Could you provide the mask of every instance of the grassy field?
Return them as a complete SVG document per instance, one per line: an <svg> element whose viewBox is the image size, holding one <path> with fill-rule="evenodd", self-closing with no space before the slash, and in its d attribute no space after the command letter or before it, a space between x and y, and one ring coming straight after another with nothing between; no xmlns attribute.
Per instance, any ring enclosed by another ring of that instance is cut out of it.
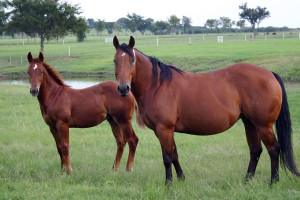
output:
<svg viewBox="0 0 300 200"><path fill-rule="evenodd" d="M182 167L186 175L186 180L182 183L175 178L173 186L169 187L164 185L165 178L164 169L159 142L153 132L148 129L143 130L138 129L134 119L133 126L140 140L137 150L134 165L134 172L128 173L125 169L128 152L127 145L123 157L120 170L116 172L111 169L116 151L115 141L107 122L91 129L70 129L70 151L73 173L68 177L60 173L60 163L54 140L42 118L37 99L29 95L29 86L0 85L0 199L300 199L300 179L287 174L280 170L280 182L270 186L270 160L265 147L260 160L255 178L248 183L243 183L249 160L249 152L243 127L240 121L232 128L224 133L213 136L193 136L177 133L175 139ZM300 167L300 84L287 84L287 90L294 131L293 141L296 164Z"/></svg>
<svg viewBox="0 0 300 200"><path fill-rule="evenodd" d="M136 36L136 48L148 55L157 57L162 61L166 63L175 65L184 70L192 72L199 72L212 70L239 62L247 62L265 67L278 73L282 76L284 80L293 81L300 81L300 38L270 39L259 39L244 41L243 38L244 34L237 35L224 35L224 43L217 43L216 35L201 35L191 36L192 45L188 45L190 36L177 36L173 38L169 36L159 36L159 46L157 47L156 36ZM66 43L51 41L45 44L45 60L63 74L113 74L114 70L113 63L113 58L115 50L112 44L104 42L105 37L89 37L82 43L76 43L74 38L66 38ZM26 74L27 66L27 54L30 50L37 57L40 48L38 44L25 43L24 47L21 43L22 39L14 40L0 40L0 73L5 74ZM128 42L129 36L120 36L120 43ZM231 38L236 36L240 39ZM69 47L71 52L69 58Z"/></svg>

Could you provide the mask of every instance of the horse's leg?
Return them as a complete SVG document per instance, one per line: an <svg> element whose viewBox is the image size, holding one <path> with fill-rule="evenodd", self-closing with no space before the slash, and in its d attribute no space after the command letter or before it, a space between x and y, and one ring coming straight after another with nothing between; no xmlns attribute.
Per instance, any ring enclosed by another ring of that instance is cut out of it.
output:
<svg viewBox="0 0 300 200"><path fill-rule="evenodd" d="M246 118L242 118L245 128L246 135L248 144L250 151L250 160L246 177L246 182L254 176L258 161L262 152L262 148L261 141L259 134L257 131L256 127L247 119Z"/></svg>
<svg viewBox="0 0 300 200"><path fill-rule="evenodd" d="M133 169L133 165L136 148L139 140L134 131L130 122L124 124L120 124L120 127L122 131L124 134L125 138L128 143L129 147L129 152L126 169L128 171L132 171Z"/></svg>
<svg viewBox="0 0 300 200"><path fill-rule="evenodd" d="M185 178L185 176L180 165L178 158L177 150L176 145L174 140L174 146L175 146L173 154L173 158L172 162L175 168L177 176L180 180L184 180Z"/></svg>
<svg viewBox="0 0 300 200"><path fill-rule="evenodd" d="M68 124L65 123L61 121L58 121L56 126L61 140L61 149L63 164L63 169L66 169L67 174L70 174L72 171L72 169L69 154L69 128Z"/></svg>
<svg viewBox="0 0 300 200"><path fill-rule="evenodd" d="M164 126L157 126L156 129L155 133L160 142L162 151L163 160L165 168L166 178L166 184L172 183L173 180L172 175L172 166L171 166L174 159L175 146L174 135L174 127L173 129L167 128ZM175 162L178 162L178 155L177 158Z"/></svg>
<svg viewBox="0 0 300 200"><path fill-rule="evenodd" d="M56 128L50 127L50 130L55 140L58 152L60 156L61 162L61 170L63 167L63 162L62 151L62 147L60 138L58 134L58 130L57 132Z"/></svg>
<svg viewBox="0 0 300 200"><path fill-rule="evenodd" d="M120 163L126 142L123 136L123 134L121 130L117 124L111 119L107 121L109 122L114 136L116 140L117 146L117 151L116 156L113 167L112 167L114 170L118 170L119 168Z"/></svg>
<svg viewBox="0 0 300 200"><path fill-rule="evenodd" d="M260 137L267 149L271 159L271 183L275 182L279 180L279 175L278 171L279 167L279 160L280 146L277 141L274 134L273 128L273 124L268 125L270 126L260 127L258 129L260 136Z"/></svg>

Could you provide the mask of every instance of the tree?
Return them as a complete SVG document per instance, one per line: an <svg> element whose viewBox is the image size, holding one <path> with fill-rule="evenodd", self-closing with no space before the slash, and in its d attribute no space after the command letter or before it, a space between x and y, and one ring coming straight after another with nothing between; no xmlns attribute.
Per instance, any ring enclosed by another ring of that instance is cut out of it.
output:
<svg viewBox="0 0 300 200"><path fill-rule="evenodd" d="M142 31L143 29L143 23L142 25L143 19L144 17L141 16L136 14L136 13L131 14L133 15L127 14L127 19L129 19L125 21L127 28L133 33L134 33L138 30L139 26Z"/></svg>
<svg viewBox="0 0 300 200"><path fill-rule="evenodd" d="M231 21L231 19L227 17L220 17L220 22L222 26L222 28L225 30L233 28L231 27L236 23L233 21Z"/></svg>
<svg viewBox="0 0 300 200"><path fill-rule="evenodd" d="M251 24L252 30L254 35L256 35L256 25L257 23L258 27L262 20L268 17L270 17L270 14L264 6L264 8L258 7L254 9L255 8L248 8L246 3L243 4L238 7L242 10L242 12L238 14L240 15L241 19L245 19L246 20Z"/></svg>
<svg viewBox="0 0 300 200"><path fill-rule="evenodd" d="M177 30L177 29L180 24L180 20L177 16L176 18L176 15L171 15L169 19L168 18L168 22L171 28L172 38L174 34Z"/></svg>
<svg viewBox="0 0 300 200"><path fill-rule="evenodd" d="M40 37L41 43L41 51L44 52L44 43L45 39L49 40L50 39L59 37L63 37L70 32L74 33L76 35L81 38L81 39L85 37L85 31L87 30L87 26L84 19L76 16L80 14L78 5L73 6L73 5L66 3L59 3L59 0L8 0L7 2L11 10L9 13L10 15L10 21L8 24L11 30L14 30L20 32L24 32L31 37Z"/></svg>
<svg viewBox="0 0 300 200"><path fill-rule="evenodd" d="M191 18L184 16L183 16L181 21L183 26L183 33L185 34L188 28L189 29L191 26L191 21L192 23Z"/></svg>
<svg viewBox="0 0 300 200"><path fill-rule="evenodd" d="M3 33L6 25L6 21L8 16L7 15L4 9L5 9L7 5L6 4L5 2L0 1L0 35L1 37Z"/></svg>
<svg viewBox="0 0 300 200"><path fill-rule="evenodd" d="M211 30L214 28L217 20L215 19L207 19L206 23L203 25Z"/></svg>
<svg viewBox="0 0 300 200"><path fill-rule="evenodd" d="M77 41L79 42L83 42L86 37L86 31L88 28L88 26L84 18L78 18L76 23L76 26L73 26L72 31L76 36L77 37Z"/></svg>
<svg viewBox="0 0 300 200"><path fill-rule="evenodd" d="M239 20L239 22L238 20L236 24L239 28L240 27L241 32L244 28L245 26L245 20Z"/></svg>
<svg viewBox="0 0 300 200"><path fill-rule="evenodd" d="M94 27L96 23L94 19L90 18L87 19L87 20L89 28L93 28Z"/></svg>
<svg viewBox="0 0 300 200"><path fill-rule="evenodd" d="M160 35L163 35L163 32L167 30L169 25L167 22L162 21L158 21L154 23L155 30L157 30Z"/></svg>
<svg viewBox="0 0 300 200"><path fill-rule="evenodd" d="M114 22L105 22L105 27L107 30L109 35L113 33L114 27Z"/></svg>
<svg viewBox="0 0 300 200"><path fill-rule="evenodd" d="M105 22L102 20L98 19L97 22L96 21L94 26L98 34L104 30L105 26Z"/></svg>

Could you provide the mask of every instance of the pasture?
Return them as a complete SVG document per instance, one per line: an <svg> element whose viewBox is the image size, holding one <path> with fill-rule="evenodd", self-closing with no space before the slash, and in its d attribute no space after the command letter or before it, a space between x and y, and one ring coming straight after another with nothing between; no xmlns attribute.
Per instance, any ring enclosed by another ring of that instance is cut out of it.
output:
<svg viewBox="0 0 300 200"><path fill-rule="evenodd" d="M43 121L37 99L29 95L29 86L0 85L0 199L300 199L300 178L294 177L280 168L280 181L270 187L270 159L265 147L259 161L255 176L252 181L245 183L244 179L249 161L249 151L243 125L241 121L224 133L212 136L197 136L175 133L175 139L180 162L186 177L184 182L178 181L175 176L173 186L169 187L164 185L165 175L160 144L153 132L148 129L143 130L138 128L134 116L133 127L140 140L137 149L132 174L125 171L128 152L128 144L125 148L119 171L113 171L112 167L116 151L116 143L107 121L96 127L87 129L70 129L70 154L73 170L72 174L68 177L60 172L60 161L54 140L47 125ZM248 62L260 65L278 73L286 81L300 81L300 39L286 39L241 41L231 40L222 44L215 42L201 42L189 45L187 38L181 42L168 41L156 47L156 36L138 36L136 40L136 48L149 55L155 56L166 63L177 65L182 69L193 72L200 72L212 70L238 62ZM51 42L45 45L45 61L64 74L114 74L113 57L115 50L111 43L104 43L104 37L100 38L93 37L82 43L75 43L71 38L67 38L65 44L56 44ZM39 45L17 45L3 44L0 39L0 73L7 74L25 74L28 66L26 58L28 51L32 52L34 57L38 56ZM286 86L293 126L293 144L296 164L300 170L300 83L286 82ZM23 63L7 63L11 55L19 59L22 55ZM119 37L121 43L128 42L129 37ZM71 57L68 56L69 45L71 49Z"/></svg>
<svg viewBox="0 0 300 200"><path fill-rule="evenodd" d="M183 183L174 178L173 186L169 187L165 186L164 168L159 142L153 132L148 129L143 130L138 129L134 119L133 126L140 140L136 154L133 173L129 173L125 170L128 151L127 144L119 171L111 170L116 150L115 140L111 132L109 124L105 122L95 128L85 129L70 129L70 154L74 172L68 177L60 172L60 163L54 140L48 128L41 116L37 99L29 95L29 86L0 85L0 131L1 135L0 146L0 199L137 199L206 199L210 198L217 199L295 199L300 198L300 179L286 173L280 168L280 181L272 186L269 185L270 177L270 163L269 156L265 148L258 164L256 176L248 183L243 182L249 159L249 152L242 122L237 123L234 127L224 133L213 136L194 136L176 133L175 138L182 167L186 175L186 179ZM296 165L300 166L300 84L287 84L287 90L291 113L294 133L293 141Z"/></svg>

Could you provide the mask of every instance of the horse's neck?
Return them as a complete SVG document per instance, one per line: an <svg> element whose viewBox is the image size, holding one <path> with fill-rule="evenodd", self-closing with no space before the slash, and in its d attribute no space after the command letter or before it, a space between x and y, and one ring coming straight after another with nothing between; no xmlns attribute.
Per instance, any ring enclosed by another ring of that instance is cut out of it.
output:
<svg viewBox="0 0 300 200"><path fill-rule="evenodd" d="M145 93L148 89L152 87L153 82L152 81L152 64L150 60L140 53L136 53L136 57L137 61L135 68L135 78L132 80L131 85L132 86L131 88L132 92L137 99Z"/></svg>
<svg viewBox="0 0 300 200"><path fill-rule="evenodd" d="M48 102L50 100L58 94L58 91L64 86L61 86L57 83L46 73L45 73L43 81L40 87L40 90L38 95L38 99L40 103L42 106L46 106L46 105Z"/></svg>

